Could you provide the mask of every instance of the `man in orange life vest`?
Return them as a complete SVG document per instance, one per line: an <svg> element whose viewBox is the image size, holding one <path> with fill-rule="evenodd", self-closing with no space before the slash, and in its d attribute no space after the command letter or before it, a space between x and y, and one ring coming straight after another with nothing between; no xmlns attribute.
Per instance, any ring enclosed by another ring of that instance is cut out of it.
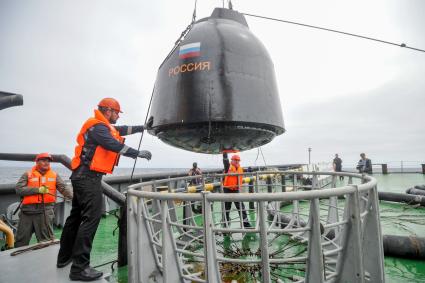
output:
<svg viewBox="0 0 425 283"><path fill-rule="evenodd" d="M119 118L119 113L122 113L118 101L112 98L103 98L98 105L98 109L94 111L94 117L88 119L83 125L77 137L77 144L71 164L73 172L70 178L73 186L74 196L70 215L67 219L62 233L56 267L61 268L72 262L69 278L73 280L91 281L99 278L104 274L90 267L90 254L94 237L102 215L102 191L101 184L102 176L112 172L118 161L119 156L123 155L132 158L140 158L151 159L151 153L145 150L139 151L125 145L124 140L121 136L144 131L145 126L113 126Z"/></svg>
<svg viewBox="0 0 425 283"><path fill-rule="evenodd" d="M15 189L17 194L22 197L22 204L20 213L16 240L15 247L19 247L28 245L34 231L38 242L44 241L53 240L54 236L53 232L54 206L56 199L56 189L67 199L72 199L73 195L71 189L66 189L66 185L60 176L50 168L50 161L52 161L52 156L47 153L42 153L37 155L35 160L36 164L32 169L22 175L16 185Z"/></svg>
<svg viewBox="0 0 425 283"><path fill-rule="evenodd" d="M225 176L223 183L223 187L224 193L239 193L243 182L243 174L238 176ZM223 152L223 157L224 173L233 174L237 173L241 174L244 172L242 167L240 165L240 159L239 155L233 155L231 159L231 163L229 163L227 152ZM240 217L242 217L243 226L246 228L250 228L251 226L248 219L244 204L243 202L234 202L237 209ZM231 221L230 217L230 213L232 202L225 202L225 209L226 225L230 226Z"/></svg>

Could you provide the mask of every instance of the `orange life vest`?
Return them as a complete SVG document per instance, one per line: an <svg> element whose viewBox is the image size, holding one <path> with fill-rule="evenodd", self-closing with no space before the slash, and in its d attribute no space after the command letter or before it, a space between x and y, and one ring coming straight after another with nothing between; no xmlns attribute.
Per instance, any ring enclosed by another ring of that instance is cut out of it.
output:
<svg viewBox="0 0 425 283"><path fill-rule="evenodd" d="M57 174L50 169L43 175L38 171L36 170L36 166L34 166L31 171L27 171L28 180L27 187L34 188L38 188L43 185L49 187L49 194L38 194L25 196L24 195L22 205L30 204L35 204L46 203L54 203L56 200L56 180Z"/></svg>
<svg viewBox="0 0 425 283"><path fill-rule="evenodd" d="M121 143L124 143L124 139L120 135L113 125L112 126L109 122L99 110L94 110L94 117L89 118L83 125L77 137L77 145L75 148L75 155L71 162L71 166L73 170L79 167L81 163L81 157L82 151L86 141L85 138L85 134L89 129L97 124L102 124L106 125L109 129L111 134L115 139ZM101 146L97 146L94 154L92 159L90 163L90 170L105 173L112 173L115 166L118 164L119 154L115 152L107 150Z"/></svg>
<svg viewBox="0 0 425 283"><path fill-rule="evenodd" d="M242 185L243 181L243 175L238 175L240 176L225 176L223 184L223 187L225 187L231 190L239 190ZM240 167L237 168L231 164L227 173L232 174L240 173L238 174L240 174L244 172L242 167L238 166ZM238 181L238 177L239 179L239 184Z"/></svg>

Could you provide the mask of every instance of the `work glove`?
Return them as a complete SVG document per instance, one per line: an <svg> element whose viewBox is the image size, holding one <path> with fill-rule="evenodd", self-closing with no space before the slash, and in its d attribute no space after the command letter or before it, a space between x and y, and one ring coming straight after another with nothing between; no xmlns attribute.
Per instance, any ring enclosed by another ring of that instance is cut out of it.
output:
<svg viewBox="0 0 425 283"><path fill-rule="evenodd" d="M49 188L47 186L43 185L44 186L39 187L39 193L41 194L45 194L49 193Z"/></svg>
<svg viewBox="0 0 425 283"><path fill-rule="evenodd" d="M133 126L132 131L131 135L132 134L137 133L141 132L139 133L143 133L145 129L145 126L143 125L136 125L138 126Z"/></svg>
<svg viewBox="0 0 425 283"><path fill-rule="evenodd" d="M152 128L154 118L152 117L154 116L151 116L143 127L148 130Z"/></svg>
<svg viewBox="0 0 425 283"><path fill-rule="evenodd" d="M149 151L145 150L141 150L140 152L139 150L138 157L140 158L144 158L148 160L150 160L152 156L152 155Z"/></svg>

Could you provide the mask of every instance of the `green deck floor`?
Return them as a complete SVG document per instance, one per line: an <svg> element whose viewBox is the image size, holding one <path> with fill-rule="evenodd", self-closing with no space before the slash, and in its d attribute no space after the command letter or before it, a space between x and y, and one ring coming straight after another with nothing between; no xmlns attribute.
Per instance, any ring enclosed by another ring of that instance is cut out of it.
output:
<svg viewBox="0 0 425 283"><path fill-rule="evenodd" d="M382 229L384 234L407 235L416 235L420 237L425 237L425 208L385 202L381 202L380 205ZM113 235L113 231L117 226L117 220L113 215L109 215L102 219L94 241L91 257L92 266L96 266L117 259L117 250L118 234ZM425 261L419 261L389 257L385 257L385 264L386 282L392 283L425 282ZM425 175L419 174L394 174L386 175L377 174L373 175L378 181L378 189L381 191L404 192L406 188L421 184L425 184ZM98 268L107 273L111 273L116 282L127 282L127 268L116 268L112 273L110 264ZM55 236L59 239L61 231L60 229L55 229ZM35 238L31 241L35 242Z"/></svg>

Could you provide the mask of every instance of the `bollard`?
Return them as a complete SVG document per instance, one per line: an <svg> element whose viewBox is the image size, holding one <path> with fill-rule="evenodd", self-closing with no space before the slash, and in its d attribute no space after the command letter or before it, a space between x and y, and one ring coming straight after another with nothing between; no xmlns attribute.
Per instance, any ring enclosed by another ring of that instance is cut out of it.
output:
<svg viewBox="0 0 425 283"><path fill-rule="evenodd" d="M387 164L381 164L382 168L382 174L388 174L388 169Z"/></svg>
<svg viewBox="0 0 425 283"><path fill-rule="evenodd" d="M422 174L425 174L425 164L421 164L422 166Z"/></svg>
<svg viewBox="0 0 425 283"><path fill-rule="evenodd" d="M271 176L267 176L266 182L267 186L267 191L268 193L272 193L273 192L272 189L272 180Z"/></svg>

